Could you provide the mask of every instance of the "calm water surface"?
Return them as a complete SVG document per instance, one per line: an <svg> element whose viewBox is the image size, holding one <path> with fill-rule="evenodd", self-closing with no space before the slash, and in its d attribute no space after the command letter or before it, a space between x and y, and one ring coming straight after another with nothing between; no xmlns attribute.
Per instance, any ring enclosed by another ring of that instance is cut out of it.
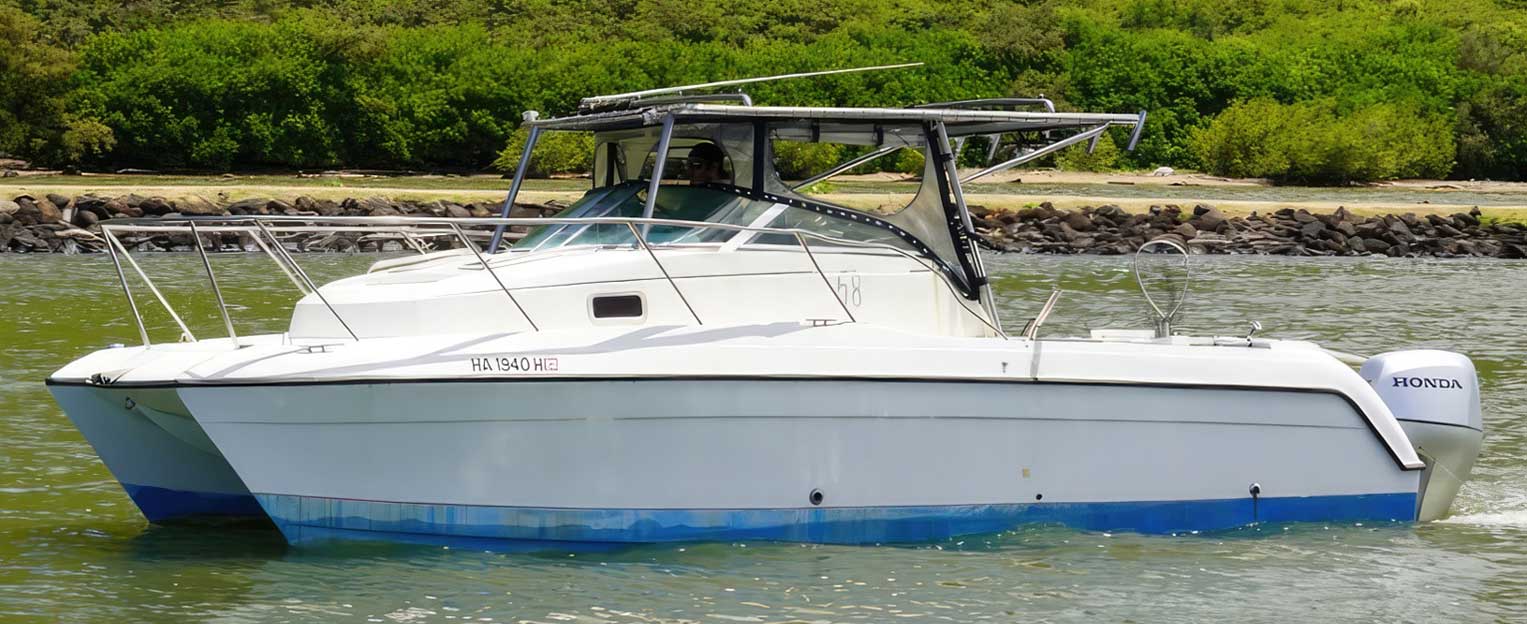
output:
<svg viewBox="0 0 1527 624"><path fill-rule="evenodd" d="M1527 321L1527 262L1213 257L1199 260L1199 281L1180 327L1195 332L1237 334L1254 318L1273 336L1314 339L1359 354L1427 345L1471 354L1482 373L1487 437L1482 459L1448 521L1426 525L1260 527L1213 535L1145 536L1034 528L916 547L850 547L737 543L633 548L607 554L504 554L382 544L290 550L273 530L260 527L223 529L150 527L49 397L41 380L64 362L109 343L136 341L106 258L0 256L0 579L0 621L437 622L754 622L1433 621L1527 621ZM1055 283L1067 291L1045 331L1059 335L1097 327L1140 327L1145 316L1124 259L1009 256L990 260L1008 324L1020 327ZM289 283L260 257L220 256L214 262L244 331L278 330L293 299ZM216 336L218 326L194 255L145 257L144 261L197 332ZM319 278L358 270L377 257L322 256L302 259ZM929 455L960 451L954 441L929 440ZM149 315L159 340L173 338L163 315Z"/></svg>

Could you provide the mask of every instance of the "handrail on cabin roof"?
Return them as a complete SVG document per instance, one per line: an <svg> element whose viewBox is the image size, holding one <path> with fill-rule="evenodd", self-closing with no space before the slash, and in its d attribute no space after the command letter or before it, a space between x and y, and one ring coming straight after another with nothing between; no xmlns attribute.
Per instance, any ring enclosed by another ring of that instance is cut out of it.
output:
<svg viewBox="0 0 1527 624"><path fill-rule="evenodd" d="M711 89L772 81L850 73L896 69L923 66L921 62L887 65L849 68L727 80L687 85L660 88L617 94L587 97L581 100L579 106L580 110L588 110L603 106L609 106L639 102L645 97L678 94L688 91Z"/></svg>
<svg viewBox="0 0 1527 624"><path fill-rule="evenodd" d="M959 136L961 126L971 126L969 134L990 134L991 128L973 128L978 124L1012 126L1008 131L1062 129L1101 124L1132 126L1139 124L1142 116L1137 113L1090 113L987 110L967 108L888 108L753 106L684 102L631 109L527 120L524 125L549 130L575 130L592 131L660 126L665 115L672 115L684 121L749 121L763 119L881 123L900 121L910 123L941 122L948 126L951 136Z"/></svg>

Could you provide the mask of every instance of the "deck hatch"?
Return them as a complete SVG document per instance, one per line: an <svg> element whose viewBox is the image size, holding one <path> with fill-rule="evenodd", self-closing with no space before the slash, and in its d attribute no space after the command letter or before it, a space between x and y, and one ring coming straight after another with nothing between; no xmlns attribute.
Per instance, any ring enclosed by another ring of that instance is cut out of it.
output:
<svg viewBox="0 0 1527 624"><path fill-rule="evenodd" d="M644 314L644 305L641 295L625 294L623 295L604 295L594 296L591 301L592 313L595 319L616 318L641 318Z"/></svg>

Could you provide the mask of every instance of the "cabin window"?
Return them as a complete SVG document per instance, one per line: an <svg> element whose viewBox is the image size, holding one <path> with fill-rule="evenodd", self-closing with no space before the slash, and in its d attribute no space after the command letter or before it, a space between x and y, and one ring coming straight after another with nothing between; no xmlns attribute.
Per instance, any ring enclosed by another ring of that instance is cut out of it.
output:
<svg viewBox="0 0 1527 624"><path fill-rule="evenodd" d="M924 130L917 126L889 126L824 122L820 123L771 123L769 139L774 168L780 182L791 194L827 203L834 203L865 212L889 215L901 212L917 193L924 168ZM893 192L845 196L842 189L868 183ZM903 184L900 189L886 184Z"/></svg>
<svg viewBox="0 0 1527 624"><path fill-rule="evenodd" d="M675 138L669 148L663 172L663 180L677 182L735 184L735 168L731 154L727 153L726 149L711 141L700 139ZM640 179L650 179L656 160L655 152L649 152L640 175Z"/></svg>
<svg viewBox="0 0 1527 624"><path fill-rule="evenodd" d="M591 300L591 306L592 314L595 319L617 319L640 318L645 315L644 302L642 296L638 294L624 294L620 295L596 295Z"/></svg>

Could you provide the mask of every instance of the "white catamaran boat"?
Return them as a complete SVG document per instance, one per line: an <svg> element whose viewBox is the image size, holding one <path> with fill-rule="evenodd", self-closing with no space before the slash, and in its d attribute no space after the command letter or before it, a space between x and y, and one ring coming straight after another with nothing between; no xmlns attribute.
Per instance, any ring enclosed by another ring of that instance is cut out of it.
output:
<svg viewBox="0 0 1527 624"><path fill-rule="evenodd" d="M57 399L150 520L263 510L293 544L335 538L557 545L751 539L846 543L925 541L1034 523L1153 533L1223 529L1261 522L1417 521L1443 517L1473 465L1482 437L1477 380L1467 357L1440 351L1398 351L1360 360L1301 341L1173 335L1167 313L1156 330L1039 338L1053 296L1020 334L1008 334L997 316L960 186L969 180L1099 136L1112 126L1140 129L1145 115L1059 113L1040 100L983 100L901 108L800 108L759 106L717 84L586 99L576 115L545 120L528 113L527 160L544 132L592 131L596 148L591 191L555 219L507 219L527 167L522 160L500 219L237 217L113 221L103 227L135 317L138 309L123 266L142 273L117 240L120 233L240 234L266 250L303 293L285 334L239 337L225 311L228 337L167 344L152 344L139 316L144 345L100 350L67 365L47 380ZM377 262L367 273L318 286L285 249L282 236L314 230L456 237L464 247ZM901 149L925 155L921 187L906 204L863 211L829 203L803 192L806 185ZM799 185L780 180L772 153L784 142L850 145L862 155ZM966 138L980 136L996 146L1028 141L1011 159L961 178L954 157ZM484 250L468 232L483 225L497 229ZM531 227L512 247L499 241Z"/></svg>

